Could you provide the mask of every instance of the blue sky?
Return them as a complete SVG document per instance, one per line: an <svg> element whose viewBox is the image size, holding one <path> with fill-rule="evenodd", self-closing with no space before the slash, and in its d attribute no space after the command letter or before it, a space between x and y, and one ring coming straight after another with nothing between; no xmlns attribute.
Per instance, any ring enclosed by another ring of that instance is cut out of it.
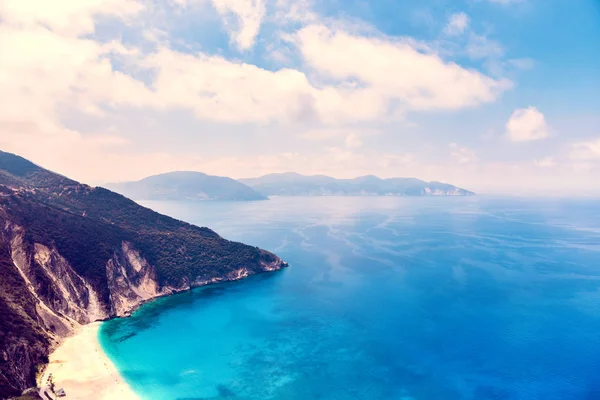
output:
<svg viewBox="0 0 600 400"><path fill-rule="evenodd" d="M450 182L484 193L553 194L600 194L600 82L600 2L596 0L413 0L409 1L259 0L64 0L50 4L41 0L6 0L0 12L0 80L3 84L0 117L0 148L20 154L54 170L92 184L133 179L174 170L193 170L239 178L292 170L307 174L323 173L339 177L375 174L383 177L406 176Z"/></svg>

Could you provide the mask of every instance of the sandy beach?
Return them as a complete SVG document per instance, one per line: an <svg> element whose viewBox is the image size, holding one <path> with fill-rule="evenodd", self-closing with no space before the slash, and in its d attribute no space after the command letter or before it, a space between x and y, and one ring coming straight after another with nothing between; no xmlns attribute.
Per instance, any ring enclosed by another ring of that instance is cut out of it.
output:
<svg viewBox="0 0 600 400"><path fill-rule="evenodd" d="M104 353L98 340L99 322L82 327L77 334L65 340L50 356L50 361L42 379L45 381L49 373L52 373L57 388L63 388L67 394L66 399L81 400L93 399L98 400L140 400L140 397L135 394L121 377L112 362Z"/></svg>

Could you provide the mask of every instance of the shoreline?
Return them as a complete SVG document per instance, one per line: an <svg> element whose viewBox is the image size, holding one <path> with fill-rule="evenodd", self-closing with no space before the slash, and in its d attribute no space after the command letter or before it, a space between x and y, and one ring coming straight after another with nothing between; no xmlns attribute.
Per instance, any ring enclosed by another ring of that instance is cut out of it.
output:
<svg viewBox="0 0 600 400"><path fill-rule="evenodd" d="M120 318L129 318L135 312L145 305L159 299L190 292L196 289L225 284L239 283L243 280L284 270L290 265L282 260L280 268L272 270L265 270L245 276L238 276L221 280L205 282L179 290L174 290L170 293L163 293L155 297L142 301L123 315L79 326L72 336L65 338L50 354L42 375L37 380L37 385L39 389L52 372L56 390L63 388L66 394L66 398L76 400L142 400L124 380L115 366L103 350L98 338L98 332L102 323L111 319Z"/></svg>
<svg viewBox="0 0 600 400"><path fill-rule="evenodd" d="M48 375L52 373L56 389L64 389L68 399L79 400L87 400L91 399L100 400L142 400L139 396L134 392L124 380L115 366L104 352L98 339L98 333L101 322L96 322L82 327L72 336L67 338L50 354L48 363L38 385L46 381Z"/></svg>

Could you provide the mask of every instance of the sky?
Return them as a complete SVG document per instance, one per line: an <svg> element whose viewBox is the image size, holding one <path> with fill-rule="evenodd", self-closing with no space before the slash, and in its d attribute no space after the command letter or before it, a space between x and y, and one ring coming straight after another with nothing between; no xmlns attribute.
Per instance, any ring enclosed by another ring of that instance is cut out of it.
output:
<svg viewBox="0 0 600 400"><path fill-rule="evenodd" d="M449 182L484 194L600 195L600 0L59 0L0 0L0 150L17 153L49 169L90 184L130 180L176 170L193 170L215 175L244 178L289 171L345 178L373 174L383 177L408 177Z"/></svg>

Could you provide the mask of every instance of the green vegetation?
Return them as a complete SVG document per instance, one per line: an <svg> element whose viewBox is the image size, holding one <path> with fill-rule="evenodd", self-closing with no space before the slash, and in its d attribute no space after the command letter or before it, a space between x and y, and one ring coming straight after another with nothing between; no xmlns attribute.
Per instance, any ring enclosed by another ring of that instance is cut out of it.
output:
<svg viewBox="0 0 600 400"><path fill-rule="evenodd" d="M31 250L36 243L55 249L66 259L76 273L96 290L102 302L110 309L111 302L106 267L110 259L123 256L121 250L123 242L130 242L154 268L159 286L185 287L192 282L224 277L243 267L251 273L262 272L266 264L286 265L274 255L258 248L226 240L208 228L195 226L157 213L109 190L89 187L43 169L15 155L0 152L0 230L0 274L0 397L19 394L22 389L35 385L34 375L39 365L47 362L50 327L44 327L36 309L36 301L12 261L10 242L11 237L10 226L21 226L24 231L24 245ZM46 299L61 301L44 269L34 265L28 275L35 287L36 295L52 308L52 302Z"/></svg>

